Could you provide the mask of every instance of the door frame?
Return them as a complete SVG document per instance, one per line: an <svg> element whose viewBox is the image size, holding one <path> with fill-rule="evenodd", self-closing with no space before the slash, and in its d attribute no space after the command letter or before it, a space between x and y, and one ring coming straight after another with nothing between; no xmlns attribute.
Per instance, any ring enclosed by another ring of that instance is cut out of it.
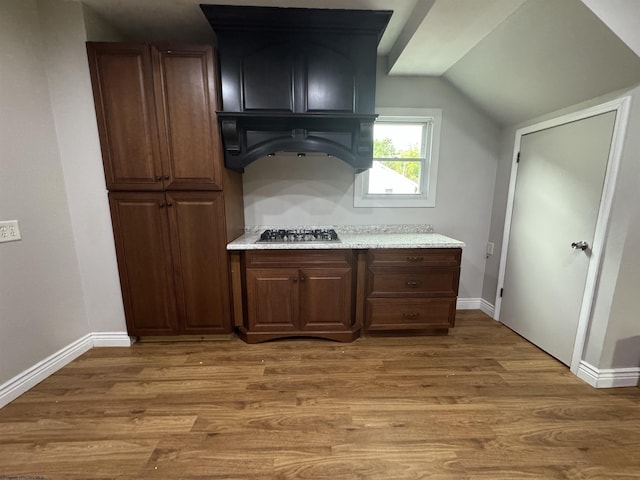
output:
<svg viewBox="0 0 640 480"><path fill-rule="evenodd" d="M521 146L521 139L525 135L570 123L613 111L616 112L613 133L594 235L593 245L591 250L584 293L582 299L576 336L570 368L573 373L577 374L584 348L598 279L600 272L607 231L623 147L631 99L628 95L599 105L574 112L518 129L515 136L504 228L494 315L494 320L499 320L502 300L499 293L503 287L509 243L518 168L518 156Z"/></svg>

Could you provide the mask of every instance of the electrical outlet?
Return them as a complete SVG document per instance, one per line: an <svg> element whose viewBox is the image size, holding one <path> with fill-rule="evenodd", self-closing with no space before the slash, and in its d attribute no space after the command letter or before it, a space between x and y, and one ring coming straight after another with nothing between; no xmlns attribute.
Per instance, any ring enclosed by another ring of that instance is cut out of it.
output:
<svg viewBox="0 0 640 480"><path fill-rule="evenodd" d="M486 251L487 257L492 256L494 253L494 242L488 242Z"/></svg>
<svg viewBox="0 0 640 480"><path fill-rule="evenodd" d="M21 240L21 236L18 221L16 220L10 220L8 221L0 221L0 243L4 242L8 242Z"/></svg>

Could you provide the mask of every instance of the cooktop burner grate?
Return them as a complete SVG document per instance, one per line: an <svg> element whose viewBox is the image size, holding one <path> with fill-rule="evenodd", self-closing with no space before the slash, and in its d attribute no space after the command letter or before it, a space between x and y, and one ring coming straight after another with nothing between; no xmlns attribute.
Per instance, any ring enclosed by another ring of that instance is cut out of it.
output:
<svg viewBox="0 0 640 480"><path fill-rule="evenodd" d="M277 243L314 242L340 242L337 234L334 229L267 229L262 233L256 243L272 242Z"/></svg>

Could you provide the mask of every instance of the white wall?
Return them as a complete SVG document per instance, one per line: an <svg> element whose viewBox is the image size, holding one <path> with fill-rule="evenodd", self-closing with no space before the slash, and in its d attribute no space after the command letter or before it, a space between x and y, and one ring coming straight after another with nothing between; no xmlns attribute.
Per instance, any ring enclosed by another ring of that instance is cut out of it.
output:
<svg viewBox="0 0 640 480"><path fill-rule="evenodd" d="M248 166L244 172L245 220L247 225L270 225L419 224L432 224L436 231L463 241L467 244L463 256L460 292L461 298L481 298L484 273L486 245L489 227L500 135L497 125L477 110L462 94L445 81L436 78L392 77L384 75L383 59L379 63L375 104L379 107L410 107L443 108L443 118L437 192L437 204L435 208L353 208L354 173L352 168L337 158L316 156L300 159L294 156L286 156L260 159Z"/></svg>
<svg viewBox="0 0 640 480"><path fill-rule="evenodd" d="M45 47L45 62L70 214L89 325L92 332L125 332L126 328L115 254L114 244L96 122L86 49L85 12L81 3L55 0L37 0ZM93 35L110 36L109 32L102 34L98 17L87 10L87 14L93 18L91 25Z"/></svg>
<svg viewBox="0 0 640 480"><path fill-rule="evenodd" d="M635 205L635 211L631 219L622 256L624 260L621 264L604 341L602 345L602 352L599 364L599 368L625 368L640 367L640 315L638 311L638 295L640 288L640 256L637 251L640 246L640 180L636 188ZM597 339L590 339L591 345L595 344Z"/></svg>
<svg viewBox="0 0 640 480"><path fill-rule="evenodd" d="M91 41L115 42L127 40L121 32L108 23L94 10L86 5L81 4L84 18L84 29L86 33L86 40Z"/></svg>
<svg viewBox="0 0 640 480"><path fill-rule="evenodd" d="M500 152L496 174L492 211L490 225L489 242L494 242L494 254L486 260L482 298L490 304L495 305L497 288L505 218L508 196L508 190L511 171L515 134L516 128L511 127L503 129L500 141Z"/></svg>
<svg viewBox="0 0 640 480"><path fill-rule="evenodd" d="M32 0L5 0L0 3L0 136L0 219L19 219L23 241L0 244L0 373L0 384L90 332L86 313L72 227L71 223L44 62L45 53L36 3Z"/></svg>
<svg viewBox="0 0 640 480"><path fill-rule="evenodd" d="M640 201L640 138L637 134L640 129L640 86L627 93L632 97L632 101L620 169L605 248L600 279L596 295L588 337L583 360L600 369L631 367L640 367L640 322L638 313L638 274L640 267L638 256L640 217L637 212Z"/></svg>

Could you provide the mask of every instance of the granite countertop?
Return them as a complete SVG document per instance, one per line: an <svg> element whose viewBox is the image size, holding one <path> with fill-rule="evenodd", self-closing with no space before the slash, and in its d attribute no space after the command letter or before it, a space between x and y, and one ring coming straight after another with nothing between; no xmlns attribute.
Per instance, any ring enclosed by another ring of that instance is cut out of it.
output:
<svg viewBox="0 0 640 480"><path fill-rule="evenodd" d="M465 246L464 242L433 232L432 225L364 225L360 226L289 226L283 227L293 229L304 228L310 229L317 228L334 228L341 242L275 242L255 243L265 229L277 229L282 227L264 226L246 227L245 234L227 244L227 250L310 249L358 249L381 248L461 248Z"/></svg>

